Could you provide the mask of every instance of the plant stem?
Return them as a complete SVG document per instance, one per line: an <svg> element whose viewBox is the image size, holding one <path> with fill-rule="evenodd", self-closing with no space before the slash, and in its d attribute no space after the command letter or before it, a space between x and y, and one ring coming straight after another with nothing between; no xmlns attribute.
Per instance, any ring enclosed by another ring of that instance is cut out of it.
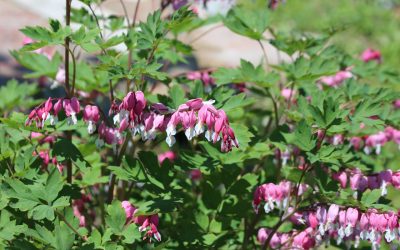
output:
<svg viewBox="0 0 400 250"><path fill-rule="evenodd" d="M132 24L129 23L129 20L127 12L126 14L128 22L128 30L132 29L135 25L138 12L140 4L140 0L137 1L135 8L135 12L134 12ZM132 48L129 48L128 59L128 71L131 69L133 61L132 60L132 52L133 54ZM130 91L131 79L127 79L126 92L127 93ZM121 1L122 5L123 4L122 0Z"/></svg>
<svg viewBox="0 0 400 250"><path fill-rule="evenodd" d="M221 25L217 25L205 31L199 35L195 38L191 40L188 44L191 44L195 42L210 32L211 32L216 29L223 27L223 24L219 24Z"/></svg>
<svg viewBox="0 0 400 250"><path fill-rule="evenodd" d="M65 58L65 65L64 63L65 71L65 84L67 92L67 97L70 97L71 95L70 89L69 74L69 47L70 39L71 38L67 37L65 39L65 54L64 52ZM66 0L66 26L70 26L70 22L71 6L71 0Z"/></svg>
<svg viewBox="0 0 400 250"><path fill-rule="evenodd" d="M262 40L257 40L261 48L263 53L264 59L267 65L269 65L269 62L265 48L262 42L260 41Z"/></svg>
<svg viewBox="0 0 400 250"><path fill-rule="evenodd" d="M282 214L282 218L281 216L280 220L274 227L269 234L267 239L262 247L263 250L267 249L271 240L273 236L279 228L283 223L297 212L297 208L295 208L294 211L285 217L284 218Z"/></svg>
<svg viewBox="0 0 400 250"><path fill-rule="evenodd" d="M68 50L70 55L71 55L73 67L73 71L72 84L72 90L69 92L71 92L71 96L74 96L75 85L76 79L76 59L74 54L72 50L68 47L67 48Z"/></svg>
<svg viewBox="0 0 400 250"><path fill-rule="evenodd" d="M279 125L279 123L278 109L276 101L269 90L267 90L268 95L270 96L271 100L273 103L274 112L275 116L275 123L277 129Z"/></svg>
<svg viewBox="0 0 400 250"><path fill-rule="evenodd" d="M120 0L121 5L123 9L124 14L127 21L128 28L131 26L127 10L125 3L124 4L123 0Z"/></svg>
<svg viewBox="0 0 400 250"><path fill-rule="evenodd" d="M72 183L72 163L71 159L68 159L66 163L67 173L67 181L68 183ZM72 131L67 131L67 140L72 141Z"/></svg>
<svg viewBox="0 0 400 250"><path fill-rule="evenodd" d="M97 26L99 29L100 35L102 39L104 39L100 25L98 18L93 9L91 5L89 3L88 6L91 12L95 19L95 21L97 25Z"/></svg>
<svg viewBox="0 0 400 250"><path fill-rule="evenodd" d="M67 97L70 98L73 94L73 89L72 92L70 88L69 69L69 59L70 50L69 46L70 42L70 38L66 36L65 41L65 71L65 83L67 91ZM70 26L71 8L71 1L73 0L66 0L66 26ZM67 181L68 183L72 183L72 164L71 159L68 159L66 163L67 173ZM66 136L67 136L67 140L71 140L72 138L72 131L67 131ZM74 72L74 76L75 78L75 74Z"/></svg>
<svg viewBox="0 0 400 250"><path fill-rule="evenodd" d="M87 237L80 234L66 219L61 213L55 210L55 212L62 221L64 221L65 224L76 234L85 241L87 241Z"/></svg>
<svg viewBox="0 0 400 250"><path fill-rule="evenodd" d="M112 202L114 195L114 188L116 180L116 176L112 173L110 176L109 186L107 202L110 203ZM126 137L122 146L121 147L120 151L116 160L116 165L118 166L121 164L123 156L125 152L129 141L130 133L128 133Z"/></svg>

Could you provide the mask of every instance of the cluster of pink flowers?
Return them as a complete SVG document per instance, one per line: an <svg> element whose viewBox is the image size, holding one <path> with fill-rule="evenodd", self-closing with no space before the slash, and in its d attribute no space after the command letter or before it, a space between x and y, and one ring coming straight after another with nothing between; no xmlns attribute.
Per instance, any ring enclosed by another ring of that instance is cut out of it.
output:
<svg viewBox="0 0 400 250"><path fill-rule="evenodd" d="M140 134L143 140L151 140L155 138L157 132L167 132L166 142L171 147L175 142L175 136L178 126L182 126L185 131L186 137L190 140L204 132L207 139L215 143L221 139L221 150L225 152L230 151L233 146L239 146L232 129L229 124L228 118L224 111L216 109L213 105L213 101L204 101L200 98L190 100L183 104L175 111L160 103L154 104L147 110L146 108L147 102L142 91L128 93L120 104L113 102L110 111L110 115L114 115L113 120L117 128L108 127L103 121L100 125L98 131L99 137L95 144L101 147L104 143L115 145L122 142L122 138L121 133L129 129L133 135ZM37 128L43 128L45 121L50 119L50 125L55 125L58 120L58 113L63 109L67 117L68 124L76 124L78 115L81 109L78 99L74 97L70 99L49 99L37 107L29 114L26 125L30 125L35 120ZM96 131L96 125L100 120L100 111L98 107L93 105L87 105L83 110L83 119L88 125L88 132L91 134Z"/></svg>
<svg viewBox="0 0 400 250"><path fill-rule="evenodd" d="M149 239L150 243L153 236L157 241L161 241L161 236L157 229L159 221L159 218L157 214L155 214L147 216L135 216L135 213L139 210L128 201L123 201L122 203L122 207L124 208L126 216L126 222L127 224L132 223L134 223L139 226L139 231L141 232L145 232L144 238L142 239Z"/></svg>
<svg viewBox="0 0 400 250"><path fill-rule="evenodd" d="M317 206L313 209L302 212L297 212L292 215L290 220L298 225L304 225L307 227L302 231L294 230L288 233L275 233L269 242L269 246L274 249L291 247L298 249L309 249L324 244L328 244L330 239L336 239L338 245L344 241L347 245L353 242L356 248L361 240L367 240L371 242L374 249L379 248L380 243L383 238L389 243L399 238L398 234L399 230L398 215L392 212L378 213L377 210L371 209L364 213L355 208L350 207L346 208L342 208L338 205L332 204L328 207L323 205ZM272 231L269 229L261 228L258 232L257 240L263 245Z"/></svg>
<svg viewBox="0 0 400 250"><path fill-rule="evenodd" d="M395 143L400 146L400 131L392 127L388 127L384 130L374 134L362 136L354 136L347 140L356 151L362 149L367 154L369 154L374 150L376 154L381 154L382 146L391 141ZM324 141L329 143L333 145L340 145L344 143L346 139L343 134L338 134L331 136L324 136L323 131L318 131L318 136L320 139L324 137ZM362 124L361 128L364 126Z"/></svg>
<svg viewBox="0 0 400 250"><path fill-rule="evenodd" d="M376 62L381 63L381 59L382 60L380 51L374 50L370 48L367 48L361 55L361 59L365 62L374 61L378 61Z"/></svg>
<svg viewBox="0 0 400 250"><path fill-rule="evenodd" d="M387 194L387 186L391 185L397 189L400 189L400 171L394 172L390 170L385 170L378 173L377 174L365 175L358 169L353 169L349 171L342 171L332 174L333 179L339 182L341 188L346 188L348 183L352 190L357 191L353 194L357 195L357 192L363 192L367 189L373 190L376 189L381 189L381 195L384 196Z"/></svg>
<svg viewBox="0 0 400 250"><path fill-rule="evenodd" d="M348 69L337 72L335 75L331 76L325 76L320 78L319 82L331 87L337 87L341 85L345 80L353 77L353 75L350 71L349 69Z"/></svg>
<svg viewBox="0 0 400 250"><path fill-rule="evenodd" d="M206 70L204 71L192 71L187 73L186 75L187 79L192 80L197 80L201 81L204 87L206 93L207 93L211 92L212 88L215 84L215 81L213 77L210 76L211 72L210 70Z"/></svg>
<svg viewBox="0 0 400 250"><path fill-rule="evenodd" d="M387 127L384 131L381 131L375 134L365 136L361 137L353 137L350 139L350 143L355 150L358 150L362 148L366 154L370 154L371 153L371 149L375 149L374 150L376 154L380 154L382 146L391 141L399 145L399 149L400 147L400 130L395 129L391 127Z"/></svg>
<svg viewBox="0 0 400 250"><path fill-rule="evenodd" d="M271 239L269 243L269 247L273 249L310 249L314 247L316 242L313 236L313 231L310 227L303 231L298 231L294 230L290 232L286 233L275 232ZM273 231L270 229L264 228L260 228L257 235L257 239L260 244L264 245L269 236Z"/></svg>
<svg viewBox="0 0 400 250"><path fill-rule="evenodd" d="M307 188L307 184L300 184L297 190L297 194L295 193L296 189L296 185L288 181L283 181L278 184L268 183L262 185L256 188L254 195L252 204L255 211L257 214L259 209L260 205L263 201L265 202L264 209L265 213L269 213L276 208L282 211L284 211L288 208L291 195L295 195L300 196L305 192Z"/></svg>
<svg viewBox="0 0 400 250"><path fill-rule="evenodd" d="M186 78L189 80L198 80L202 82L204 89L205 93L210 93L215 86L216 88L215 79L211 74L212 74L213 70L204 70L200 71L191 71L186 73ZM239 92L244 92L247 90L246 85L245 83L235 83L229 86L231 87Z"/></svg>
<svg viewBox="0 0 400 250"><path fill-rule="evenodd" d="M380 213L375 209L371 209L364 213L355 208L350 207L341 209L338 205L333 204L328 207L322 206L318 206L313 213L309 211L303 214L303 217L306 222L305 224L315 230L315 235L316 241L321 243L330 238L336 238L339 245L344 239L346 242L355 241L355 246L359 245L359 240L369 240L375 248L377 247L383 237L389 243L398 238L398 215L392 212Z"/></svg>
<svg viewBox="0 0 400 250"><path fill-rule="evenodd" d="M174 136L176 132L177 125L181 125L185 131L185 134L188 140L190 140L199 135L205 132L205 136L208 141L212 141L214 143L221 139L221 150L224 152L230 151L233 146L239 146L232 129L229 125L228 117L223 110L218 110L212 105L214 101L204 101L199 98L187 101L185 104L180 105L177 110L172 115L167 125L166 131L167 135L166 141L171 147L175 142Z"/></svg>

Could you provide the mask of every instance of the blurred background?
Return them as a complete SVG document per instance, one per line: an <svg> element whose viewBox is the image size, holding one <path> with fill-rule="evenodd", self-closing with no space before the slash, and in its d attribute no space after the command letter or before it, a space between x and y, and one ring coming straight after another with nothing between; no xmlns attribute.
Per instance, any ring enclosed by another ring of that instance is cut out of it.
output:
<svg viewBox="0 0 400 250"><path fill-rule="evenodd" d="M294 29L302 32L317 33L328 30L337 30L336 34L331 41L353 55L358 55L368 47L381 51L383 56L383 64L396 68L400 63L400 0L280 0L280 5L269 15L275 31L289 33ZM48 18L64 19L64 2L60 0L0 0L0 84L4 85L7 80L14 78L21 79L24 71L10 55L9 51L17 49L22 46L23 35L18 30L27 25L46 25ZM180 39L191 44L195 50L195 67L206 68L222 66L238 66L241 57L258 64L261 60L262 54L257 43L246 38L238 36L220 25L215 23L188 34ZM121 0L106 0L94 11L108 15L124 15ZM143 20L149 12L159 7L161 0L141 0L139 12L139 19ZM271 63L277 63L278 59L289 60L266 42L265 46ZM129 16L133 15L137 0L123 0ZM73 6L80 8L79 1L73 0ZM237 0L243 4L252 0Z"/></svg>

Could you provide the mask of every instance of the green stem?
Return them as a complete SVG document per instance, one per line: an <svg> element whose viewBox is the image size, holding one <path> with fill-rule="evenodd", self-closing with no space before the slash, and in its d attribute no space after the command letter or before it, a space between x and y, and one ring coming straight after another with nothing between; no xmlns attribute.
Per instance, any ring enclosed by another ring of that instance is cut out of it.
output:
<svg viewBox="0 0 400 250"><path fill-rule="evenodd" d="M64 65L65 71L65 85L67 94L67 98L71 96L70 90L69 73L69 48L70 38L66 36L64 44L65 49L64 53L65 59ZM66 26L70 26L70 22L71 6L71 0L66 0Z"/></svg>
<svg viewBox="0 0 400 250"><path fill-rule="evenodd" d="M266 63L266 65L269 65L269 62L265 48L261 40L257 40L262 50L264 59Z"/></svg>
<svg viewBox="0 0 400 250"><path fill-rule="evenodd" d="M83 239L81 240L87 241L87 237L80 234L66 219L61 213L55 210L55 212L62 221L76 234L81 238Z"/></svg>
<svg viewBox="0 0 400 250"><path fill-rule="evenodd" d="M114 195L114 188L116 180L116 176L112 173L111 172L109 184L108 197L107 202L110 203L112 202ZM129 141L130 133L128 133L122 146L121 147L120 152L116 160L116 165L118 166L121 164L123 156L124 155Z"/></svg>

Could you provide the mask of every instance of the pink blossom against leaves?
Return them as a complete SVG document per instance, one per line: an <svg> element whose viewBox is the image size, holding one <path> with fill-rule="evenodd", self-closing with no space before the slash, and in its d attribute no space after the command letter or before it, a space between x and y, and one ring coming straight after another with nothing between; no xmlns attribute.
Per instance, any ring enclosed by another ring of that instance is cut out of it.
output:
<svg viewBox="0 0 400 250"><path fill-rule="evenodd" d="M400 109L400 99L398 99L393 102L393 106L397 109Z"/></svg>
<svg viewBox="0 0 400 250"><path fill-rule="evenodd" d="M142 239L147 239L151 242L152 238L156 239L157 241L161 241L161 234L159 233L157 228L159 223L159 218L157 214L150 215L146 216L142 215L136 216L135 214L138 210L137 208L128 201L123 201L121 204L125 212L126 216L126 222L127 224L131 223L135 223L138 227L139 232L144 232L144 238Z"/></svg>
<svg viewBox="0 0 400 250"><path fill-rule="evenodd" d="M177 154L175 152L171 151L167 151L167 152L162 153L158 155L158 160L161 165L165 160L169 159L168 160L171 162L172 162L177 158Z"/></svg>
<svg viewBox="0 0 400 250"><path fill-rule="evenodd" d="M367 189L372 190L377 189L381 189L381 195L384 196L387 194L387 187L391 185L395 188L399 189L399 178L396 176L400 176L399 172L394 172L391 170L386 170L373 174L368 175L364 175L361 170L357 169L351 169L353 170L341 171L332 173L332 178L339 182L341 188L346 188L348 182L350 188L355 191L359 192L363 192Z"/></svg>
<svg viewBox="0 0 400 250"><path fill-rule="evenodd" d="M252 206L257 214L259 209L262 202L265 202L264 209L265 213L269 213L276 208L280 210L284 210L288 207L289 203L289 199L291 195L295 194L296 188L296 184L291 183L288 181L283 181L278 184L269 183L261 185L262 186L257 187L254 193ZM301 196L308 187L304 184L298 187L297 191L297 195Z"/></svg>
<svg viewBox="0 0 400 250"><path fill-rule="evenodd" d="M233 147L240 147L233 130L230 126L228 118L224 111L216 109L213 105L213 101L203 101L201 98L190 100L183 104L175 111L162 104L158 103L152 105L146 110L147 102L142 92L138 91L128 93L120 104L113 102L109 113L114 115L113 120L118 128L107 127L103 121L98 129L99 137L96 144L100 147L105 143L110 144L116 144L121 142L121 133L129 129L133 135L140 134L143 140L153 140L156 136L158 132L167 132L166 142L171 147L175 142L175 135L180 124L185 133L186 137L190 140L199 135L205 132L206 139L214 143L221 140L221 151L226 152L231 151ZM38 128L42 128L46 120L50 118L50 124L55 125L58 120L58 114L63 108L67 117L67 122L71 125L77 123L77 116L81 110L79 100L74 97L70 99L50 99L36 108L29 114L26 125L30 125L35 120ZM83 120L88 123L88 131L91 135L96 129L96 123L100 122L100 111L98 107L93 105L86 105L83 111Z"/></svg>
<svg viewBox="0 0 400 250"><path fill-rule="evenodd" d="M331 76L327 76L321 77L319 81L324 84L331 87L337 87L341 85L345 80L353 77L353 75L350 71L344 70L336 73L335 75Z"/></svg>
<svg viewBox="0 0 400 250"><path fill-rule="evenodd" d="M368 48L361 54L361 59L365 62L374 61L378 61L376 62L381 63L382 59L381 53L379 51Z"/></svg>
<svg viewBox="0 0 400 250"><path fill-rule="evenodd" d="M304 211L298 211L296 216L306 228L301 231L293 230L287 233L283 233L275 232L269 244L270 247L274 249L287 248L308 249L324 245L332 238L339 244L345 240L349 243L357 246L359 239L369 241L374 245L380 245L383 238L388 244L399 238L399 219L397 214L393 212L378 213L374 208L362 213L358 208L346 207L342 207L335 204L328 205L316 205L313 209ZM266 240L273 231L267 228L259 228L257 235L257 239L260 244L264 244ZM294 241L288 241L291 237Z"/></svg>
<svg viewBox="0 0 400 250"><path fill-rule="evenodd" d="M97 106L90 105L86 105L83 111L83 120L88 123L88 133L91 134L96 130L96 124L100 119L100 114L99 110Z"/></svg>
<svg viewBox="0 0 400 250"><path fill-rule="evenodd" d="M202 173L200 169L193 169L192 171L191 169L189 175L192 181L198 181L202 179Z"/></svg>
<svg viewBox="0 0 400 250"><path fill-rule="evenodd" d="M295 101L296 90L289 88L283 88L281 91L281 95L287 102L290 98L293 101Z"/></svg>

